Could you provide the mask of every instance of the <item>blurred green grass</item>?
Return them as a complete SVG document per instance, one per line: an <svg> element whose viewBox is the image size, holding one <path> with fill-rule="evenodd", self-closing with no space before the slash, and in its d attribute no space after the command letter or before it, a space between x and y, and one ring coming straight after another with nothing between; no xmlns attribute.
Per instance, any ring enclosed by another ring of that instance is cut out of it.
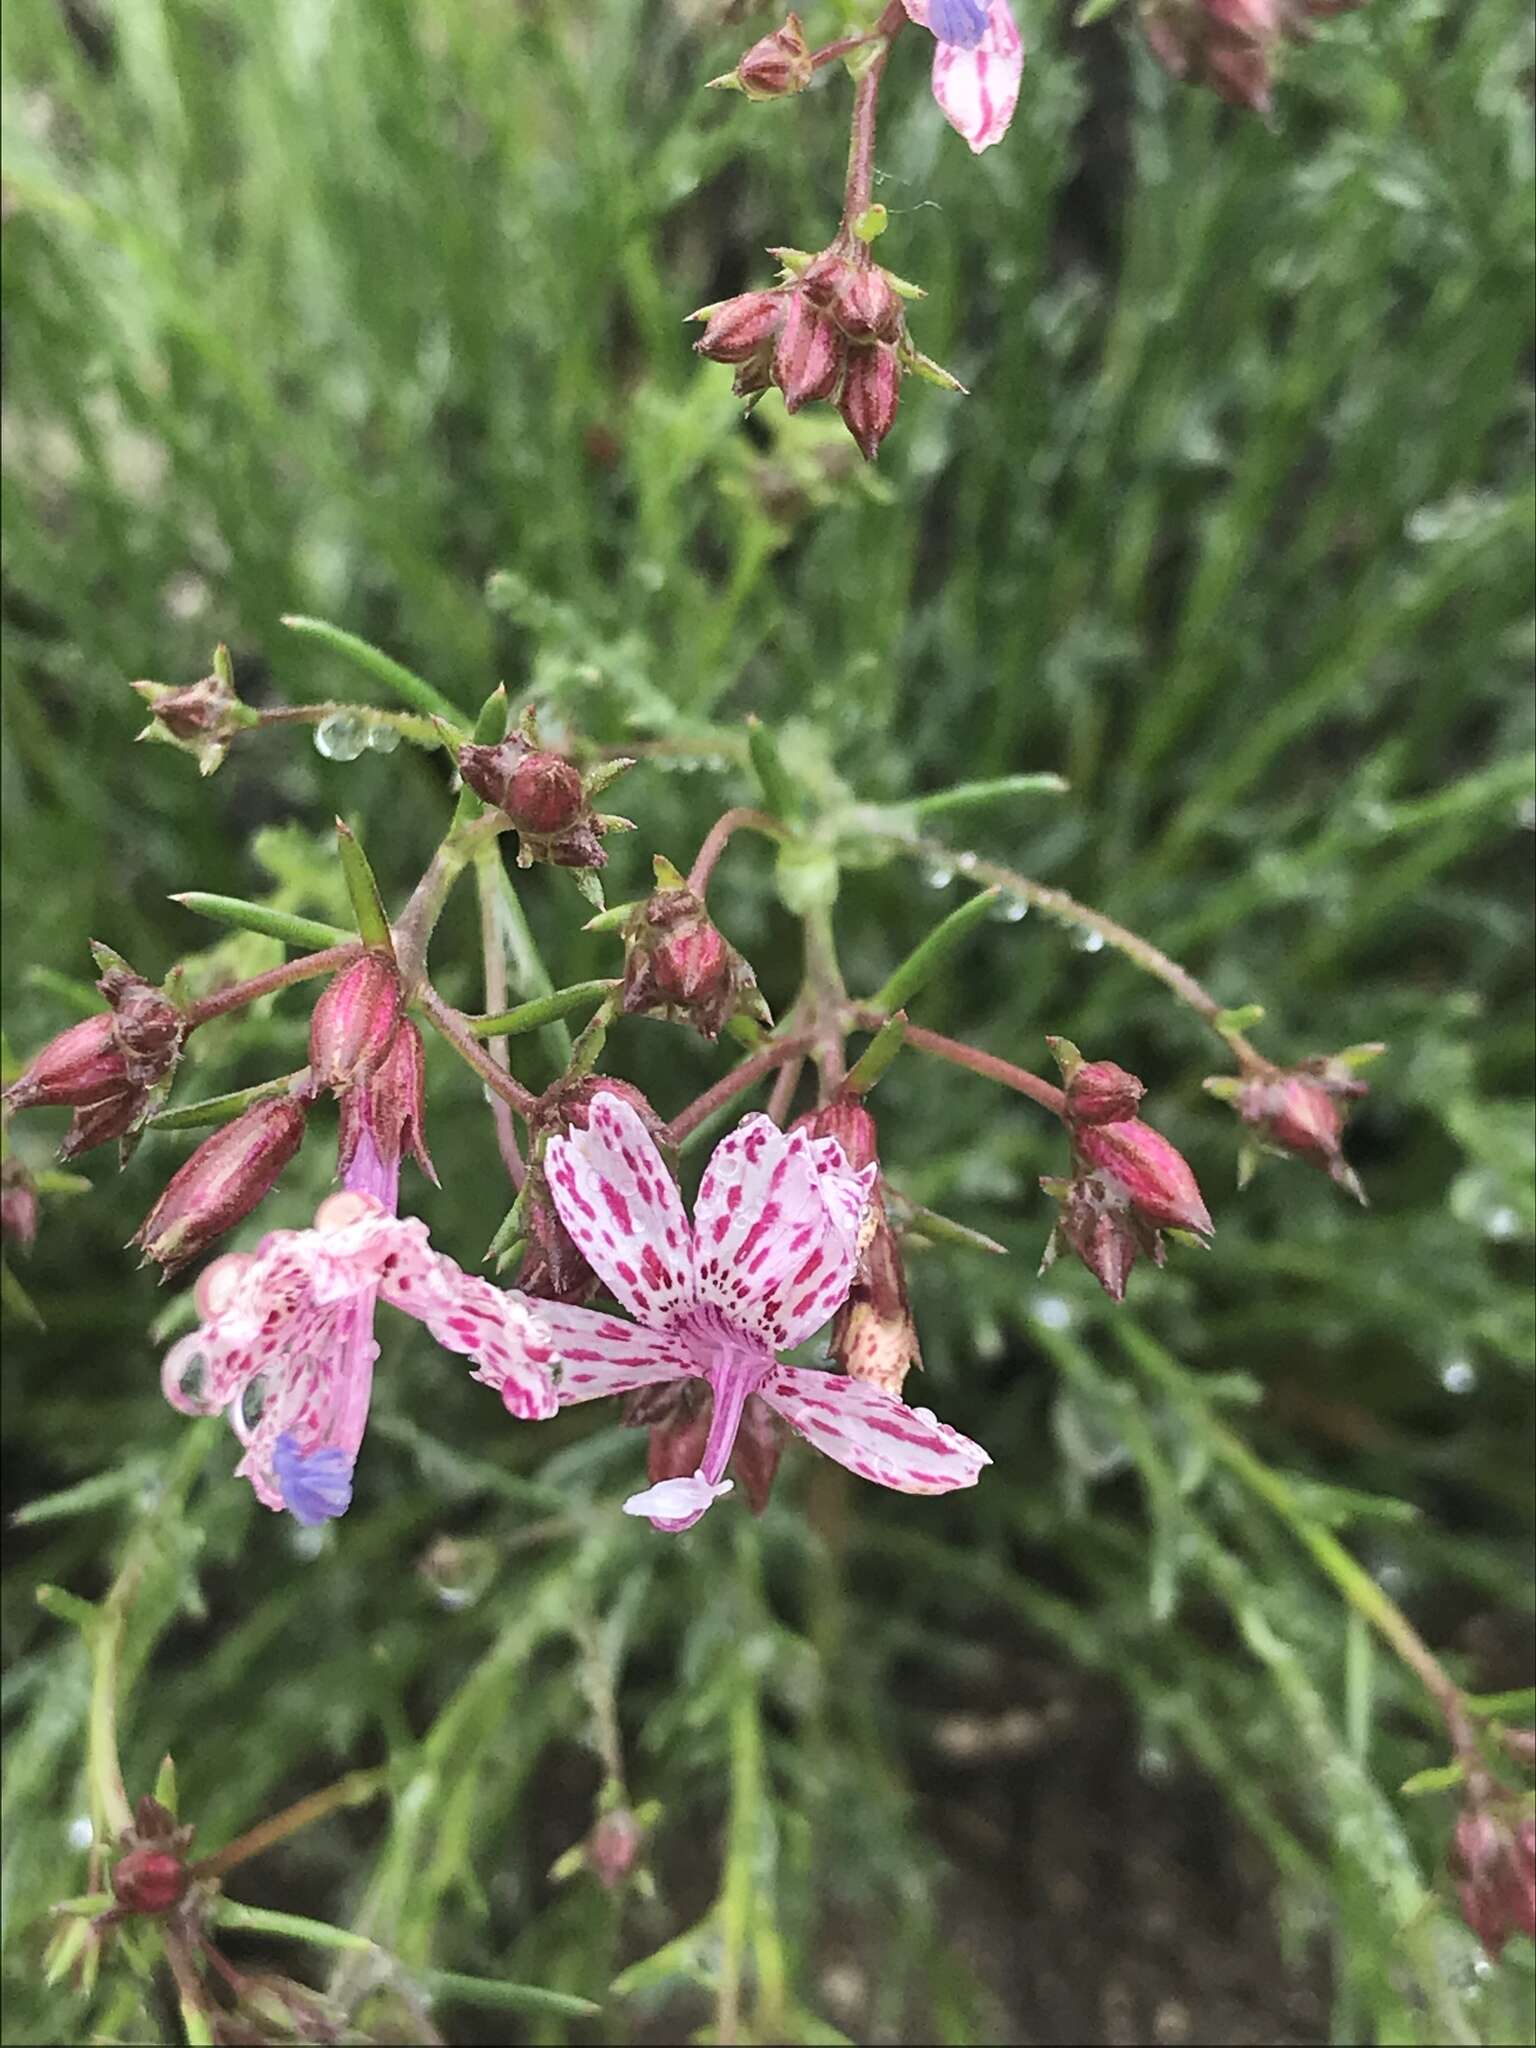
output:
<svg viewBox="0 0 1536 2048"><path fill-rule="evenodd" d="M1200 1385L1240 1372L1263 1394L1235 1422L1275 1465L1385 1502L1315 1498L1474 1685L1528 1684L1531 1230L1531 24L1514 0L1368 7L1295 56L1273 132L1166 84L1120 24L1079 33L1032 9L1027 85L1009 142L974 162L935 117L918 50L898 46L880 136L887 261L927 287L914 332L976 395L913 392L872 475L833 422L764 405L750 430L680 322L689 308L766 275L765 243L816 247L834 223L846 106L836 79L790 106L751 108L697 92L757 30L700 7L125 0L113 9L14 0L5 22L3 1008L10 1045L29 1050L73 1014L32 966L83 979L92 936L154 973L217 937L164 900L169 890L288 891L297 909L338 913L323 827L344 808L396 893L412 882L444 818L441 767L412 749L341 765L289 734L243 743L212 784L166 749L134 748L133 677L191 680L225 638L248 695L357 696L357 674L280 627L285 611L329 616L389 649L470 710L496 680L598 740L699 742L623 786L641 831L615 849L611 895L635 894L653 849L681 859L747 780L729 756L748 711L770 719L817 792L888 804L965 777L1057 769L1072 794L943 821L952 840L1072 889L1185 958L1223 1002L1265 1004L1264 1046L1282 1059L1379 1036L1393 1047L1351 1137L1374 1207L1352 1214L1318 1175L1273 1165L1237 1200L1232 1127L1198 1089L1215 1044L1134 970L1037 917L988 926L922 1019L1037 1064L1049 1030L1136 1068L1213 1200L1216 1252L1138 1278L1131 1319ZM1058 1147L1026 1109L906 1057L881 1086L887 1164L900 1185L1016 1247L984 1268L928 1257L914 1276L932 1402L998 1460L979 1492L940 1504L826 1494L794 1463L758 1536L729 1523L670 1549L604 1512L639 1445L597 1417L489 1440L473 1388L450 1403L393 1339L355 1513L319 1558L250 1507L219 1442L189 1514L168 1516L128 1740L141 1782L169 1746L208 1844L358 1760L391 1759L416 1796L289 1851L272 1901L368 1922L405 1959L591 1992L704 1911L713 1881L675 1870L655 1920L620 1924L589 1881L551 1894L541 1874L581 1825L591 1632L607 1628L636 1795L664 1800L660 1867L700 1828L729 1873L712 1939L656 1965L614 2013L682 2012L739 1967L761 2037L995 2038L998 1988L951 1959L939 1855L915 1808L930 1701L1009 1695L1021 1641L1121 1683L1153 1745L1215 1782L1276 1859L1285 1927L1331 1948L1337 2039L1519 2038L1530 1949L1489 1980L1432 1888L1451 1808L1392 1796L1439 1749L1408 1681L1360 1655L1336 1598L1132 1364L1084 1273L1032 1279ZM81 1684L75 1649L31 1603L45 1577L91 1593L182 1428L158 1397L153 1291L118 1250L186 1141L159 1138L91 1198L51 1208L26 1277L50 1329L7 1342L10 1504L126 1463L122 1498L31 1532L7 1581L7 2038L43 2041L78 2025L78 2004L38 1987L38 1912L75 1889ZM848 870L836 919L851 982L873 987L958 892L952 863ZM434 1233L466 1259L490 1236L492 1147L471 1085L433 1055ZM797 936L747 847L721 870L721 916L777 1006L794 993ZM207 1035L207 1093L298 1056L293 1002ZM523 900L558 980L612 971L613 942L580 936L564 878L537 873ZM824 1914L877 1919L881 1991L852 2014L826 2007ZM635 1023L612 1039L616 1064L674 1108L719 1062ZM453 1613L411 1568L445 1529L506 1552L491 1592ZM457 904L439 941L449 993L476 1000L472 912ZM296 1221L325 1181L316 1157L267 1217ZM1022 1840L1008 1880L1025 1901L1041 1879Z"/></svg>

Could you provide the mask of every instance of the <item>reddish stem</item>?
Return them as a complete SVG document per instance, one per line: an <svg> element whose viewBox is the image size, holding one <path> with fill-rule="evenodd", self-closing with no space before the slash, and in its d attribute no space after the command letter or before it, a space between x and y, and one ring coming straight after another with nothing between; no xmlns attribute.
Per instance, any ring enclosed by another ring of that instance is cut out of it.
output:
<svg viewBox="0 0 1536 2048"><path fill-rule="evenodd" d="M785 1061L801 1057L810 1050L813 1041L807 1035L772 1043L750 1056L700 1095L673 1119L668 1127L668 1141L675 1147L717 1110Z"/></svg>
<svg viewBox="0 0 1536 2048"><path fill-rule="evenodd" d="M782 1127L804 1069L804 1057L798 1057L781 1066L768 1102L766 1113L774 1123Z"/></svg>
<svg viewBox="0 0 1536 2048"><path fill-rule="evenodd" d="M256 977L215 992L190 1005L187 1028L192 1029L210 1020L299 981L336 970L346 965L363 950L359 943L348 943L295 959Z"/></svg>
<svg viewBox="0 0 1536 2048"><path fill-rule="evenodd" d="M710 830L702 844L687 878L687 887L696 895L702 898L715 865L732 835L739 829L751 829L777 840L783 837L782 829L768 814L749 807L737 807L725 812Z"/></svg>
<svg viewBox="0 0 1536 2048"><path fill-rule="evenodd" d="M855 222L867 211L872 203L877 112L880 84L892 40L908 22L903 0L890 0L868 39L881 43L857 84L852 114L842 229L843 234L852 239Z"/></svg>
<svg viewBox="0 0 1536 2048"><path fill-rule="evenodd" d="M502 1069L472 1034L467 1019L444 1000L430 983L423 983L417 997L423 1012L434 1027L495 1094L500 1097L527 1121L537 1099L513 1077Z"/></svg>
<svg viewBox="0 0 1536 2048"><path fill-rule="evenodd" d="M909 1022L903 1035L906 1044L969 1070L1027 1096L1065 1121L1066 1098L1062 1090L1038 1076L1000 1057ZM887 1020L879 1011L859 1011L857 1020L861 1028L878 1029Z"/></svg>

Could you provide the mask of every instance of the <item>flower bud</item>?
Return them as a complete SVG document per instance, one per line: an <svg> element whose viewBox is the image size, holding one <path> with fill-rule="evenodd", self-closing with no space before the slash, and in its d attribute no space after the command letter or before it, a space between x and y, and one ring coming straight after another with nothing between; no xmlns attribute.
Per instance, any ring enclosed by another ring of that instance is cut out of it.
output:
<svg viewBox="0 0 1536 2048"><path fill-rule="evenodd" d="M1138 1256L1145 1253L1161 1266L1165 1256L1160 1235L1140 1224L1123 1189L1102 1174L1079 1174L1066 1186L1043 1179L1042 1185L1061 1201L1061 1212L1041 1265L1043 1273L1065 1245L1092 1274L1113 1301L1123 1301L1129 1277Z"/></svg>
<svg viewBox="0 0 1536 2048"><path fill-rule="evenodd" d="M180 1856L167 1849L146 1846L132 1849L113 1866L110 1875L111 1888L121 1910L126 1914L156 1915L169 1911L185 1896L190 1880L187 1868Z"/></svg>
<svg viewBox="0 0 1536 2048"><path fill-rule="evenodd" d="M519 831L543 838L562 832L581 815L585 801L581 774L574 764L558 754L531 747L523 736L515 733L493 747L467 744L459 749L458 764L464 780L486 802L505 811Z"/></svg>
<svg viewBox="0 0 1536 2048"><path fill-rule="evenodd" d="M113 1016L108 1012L90 1016L55 1037L4 1092L4 1100L13 1111L35 1106L89 1106L120 1094L128 1084L126 1064L116 1041Z"/></svg>
<svg viewBox="0 0 1536 2048"><path fill-rule="evenodd" d="M710 309L704 333L694 344L695 351L713 361L742 365L759 356L777 334L784 315L785 297L781 291L760 290L738 295Z"/></svg>
<svg viewBox="0 0 1536 2048"><path fill-rule="evenodd" d="M857 1095L844 1093L827 1104L796 1119L793 1128L804 1126L817 1138L833 1138L841 1146L850 1167L859 1172L878 1157L878 1134L874 1117Z"/></svg>
<svg viewBox="0 0 1536 2048"><path fill-rule="evenodd" d="M216 672L188 686L173 687L149 681L136 681L130 686L147 702L152 715L151 724L140 733L139 738L167 738L196 755L204 775L218 768L232 739L242 730L260 723L259 714L241 702L234 689L227 650L221 647L215 653Z"/></svg>
<svg viewBox="0 0 1536 2048"><path fill-rule="evenodd" d="M735 83L750 99L761 100L795 95L803 91L814 76L814 67L798 14L789 13L782 27L763 37L748 50L726 82Z"/></svg>
<svg viewBox="0 0 1536 2048"><path fill-rule="evenodd" d="M203 1142L174 1175L134 1239L148 1259L161 1264L168 1278L250 1213L273 1186L303 1139L309 1104L291 1095L261 1100Z"/></svg>
<svg viewBox="0 0 1536 2048"><path fill-rule="evenodd" d="M1213 1080L1206 1085L1233 1101L1238 1115L1268 1146L1301 1159L1327 1172L1334 1182L1363 1203L1366 1199L1361 1184L1343 1156L1344 1101L1368 1094L1368 1087L1343 1059L1319 1058L1302 1062L1295 1069L1257 1074L1240 1084Z"/></svg>
<svg viewBox="0 0 1536 2048"><path fill-rule="evenodd" d="M1132 1119L1145 1091L1142 1081L1115 1063L1107 1061L1084 1062L1073 1070L1066 1087L1067 1116L1073 1125L1097 1125Z"/></svg>
<svg viewBox="0 0 1536 2048"><path fill-rule="evenodd" d="M618 1808L601 1816L589 1834L585 1848L585 1862L607 1891L613 1891L634 1867L644 1845L645 1830L638 1819L628 1809Z"/></svg>
<svg viewBox="0 0 1536 2048"><path fill-rule="evenodd" d="M1075 1126L1072 1139L1080 1160L1089 1168L1108 1175L1122 1187L1141 1220L1154 1228L1172 1228L1208 1237L1214 1229L1191 1169L1176 1148L1150 1126L1136 1119Z"/></svg>
<svg viewBox="0 0 1536 2048"><path fill-rule="evenodd" d="M808 402L829 398L837 387L845 353L842 338L830 318L816 310L802 291L791 294L774 353L772 379L783 393L786 412L795 413Z"/></svg>
<svg viewBox="0 0 1536 2048"><path fill-rule="evenodd" d="M898 410L902 369L896 350L876 343L851 349L838 409L845 425L867 461L873 461L893 425Z"/></svg>
<svg viewBox="0 0 1536 2048"><path fill-rule="evenodd" d="M1142 0L1141 21L1148 45L1156 59L1174 78L1208 86L1229 103L1265 114L1269 111L1273 80L1273 56L1287 21L1281 0Z"/></svg>
<svg viewBox="0 0 1536 2048"><path fill-rule="evenodd" d="M864 1380L899 1398L908 1370L921 1367L921 1355L910 1307L901 1251L884 1206L883 1181L877 1180L861 1233L861 1249L851 1288L835 1319L829 1346L831 1356L845 1374ZM860 1170L878 1158L878 1135L874 1117L856 1094L847 1093L795 1120L793 1128L806 1127L816 1139L832 1138L840 1145L852 1169Z"/></svg>
<svg viewBox="0 0 1536 2048"><path fill-rule="evenodd" d="M895 343L904 325L901 299L879 265L850 263L843 265L835 283L826 309L849 340Z"/></svg>
<svg viewBox="0 0 1536 2048"><path fill-rule="evenodd" d="M66 1162L101 1145L126 1138L139 1122L147 1103L143 1090L126 1088L100 1102L76 1109L58 1152L59 1159Z"/></svg>
<svg viewBox="0 0 1536 2048"><path fill-rule="evenodd" d="M0 1236L28 1250L36 1238L38 1218L38 1201L36 1188L31 1176L18 1158L8 1157L0 1165Z"/></svg>
<svg viewBox="0 0 1536 2048"><path fill-rule="evenodd" d="M149 1089L173 1071L187 1030L184 1010L160 989L120 963L110 966L96 985L111 1007L115 1042L123 1057L126 1077L136 1088Z"/></svg>
<svg viewBox="0 0 1536 2048"><path fill-rule="evenodd" d="M385 953L369 950L333 977L314 1007L310 1029L310 1065L313 1088L343 1092L367 1077L390 1049L401 1007L402 993L398 971L393 960Z"/></svg>
<svg viewBox="0 0 1536 2048"><path fill-rule="evenodd" d="M1458 1816L1449 1859L1464 1920L1482 1944L1491 1961L1497 1962L1507 1938L1520 1932L1536 1940L1536 1816L1511 1814L1493 1806L1468 1804Z"/></svg>
<svg viewBox="0 0 1536 2048"><path fill-rule="evenodd" d="M381 1160L395 1162L407 1151L434 1186L440 1183L424 1141L425 1058L421 1034L410 1020L403 1018L397 1023L386 1053L371 1073L341 1093L338 1138L338 1172L344 1179L365 1135Z"/></svg>
<svg viewBox="0 0 1536 2048"><path fill-rule="evenodd" d="M714 925L697 895L680 883L665 883L637 907L625 926L626 953L623 998L623 1013L658 1015L693 1025L708 1039L715 1040L728 1022L742 1009L765 1015L752 970Z"/></svg>

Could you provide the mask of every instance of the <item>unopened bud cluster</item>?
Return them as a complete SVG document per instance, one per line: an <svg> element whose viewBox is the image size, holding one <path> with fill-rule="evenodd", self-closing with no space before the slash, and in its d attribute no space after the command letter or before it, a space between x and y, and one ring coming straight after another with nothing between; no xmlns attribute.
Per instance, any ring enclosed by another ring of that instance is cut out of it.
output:
<svg viewBox="0 0 1536 2048"><path fill-rule="evenodd" d="M903 375L916 368L957 390L956 382L917 354L907 337L902 288L872 259L868 246L848 235L811 259L789 250L776 251L785 265L785 281L775 288L751 291L695 313L707 324L695 347L702 356L735 367L734 392L754 404L771 386L779 389L790 414L815 401L833 403L866 459L873 460L896 418Z"/></svg>
<svg viewBox="0 0 1536 2048"><path fill-rule="evenodd" d="M502 811L519 834L518 863L525 867L539 861L576 869L601 869L609 858L601 840L609 831L633 829L629 820L597 812L590 799L632 764L628 761L611 761L585 774L571 759L539 744L531 712L520 728L495 745L465 744L457 750L457 763L464 781L484 802Z"/></svg>
<svg viewBox="0 0 1536 2048"><path fill-rule="evenodd" d="M635 907L623 930L626 948L622 1004L625 1015L649 1015L689 1024L712 1042L737 1014L747 1014L767 1026L772 1020L749 963L724 939L700 900L669 862L659 858L655 864L659 887Z"/></svg>
<svg viewBox="0 0 1536 2048"><path fill-rule="evenodd" d="M97 947L97 958L106 968L96 986L110 1007L81 1021L53 1039L4 1093L5 1107L13 1112L33 1107L68 1107L75 1111L59 1153L66 1160L111 1140L129 1140L169 1088L188 1027L185 1011L175 999L134 972L109 949Z"/></svg>

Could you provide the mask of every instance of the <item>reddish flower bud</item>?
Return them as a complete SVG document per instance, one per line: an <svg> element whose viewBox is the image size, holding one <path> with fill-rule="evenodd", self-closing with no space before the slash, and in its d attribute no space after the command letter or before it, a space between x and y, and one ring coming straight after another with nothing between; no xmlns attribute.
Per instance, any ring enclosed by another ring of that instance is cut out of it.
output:
<svg viewBox="0 0 1536 2048"><path fill-rule="evenodd" d="M187 1029L184 1011L160 989L124 966L111 966L96 985L112 1007L114 1040L123 1056L126 1077L135 1087L149 1089L173 1070Z"/></svg>
<svg viewBox="0 0 1536 2048"><path fill-rule="evenodd" d="M1141 23L1151 52L1172 76L1210 87L1229 103L1265 114L1270 107L1273 78L1273 56L1286 21L1281 0L1143 0Z"/></svg>
<svg viewBox="0 0 1536 2048"><path fill-rule="evenodd" d="M902 367L894 349L878 344L855 347L849 352L846 375L838 404L841 417L865 459L872 462L894 423L899 403Z"/></svg>
<svg viewBox="0 0 1536 2048"><path fill-rule="evenodd" d="M38 1220L38 1197L32 1178L19 1159L10 1156L0 1163L0 1237L28 1249L35 1240Z"/></svg>
<svg viewBox="0 0 1536 2048"><path fill-rule="evenodd" d="M761 355L777 334L785 311L785 295L780 291L758 290L736 296L710 309L704 333L694 344L695 351L711 360L729 364L745 364Z"/></svg>
<svg viewBox="0 0 1536 2048"><path fill-rule="evenodd" d="M783 394L786 411L793 413L809 402L829 398L836 388L842 371L845 351L842 338L833 322L813 306L802 291L791 294L774 353L772 378Z"/></svg>
<svg viewBox="0 0 1536 2048"><path fill-rule="evenodd" d="M601 829L595 822L584 820L572 826L543 846L544 857L555 865L573 868L601 868L607 864L608 855L601 843ZM529 845L526 833L521 843L525 849Z"/></svg>
<svg viewBox="0 0 1536 2048"><path fill-rule="evenodd" d="M798 94L806 88L814 74L814 67L798 14L790 13L781 28L763 37L748 50L729 79L751 98L761 100Z"/></svg>
<svg viewBox="0 0 1536 2048"><path fill-rule="evenodd" d="M1091 1170L1098 1170L1120 1183L1140 1219L1154 1228L1174 1228L1205 1236L1214 1228L1192 1172L1180 1153L1162 1135L1138 1119L1079 1126L1073 1130L1074 1145L1081 1161Z"/></svg>
<svg viewBox="0 0 1536 2048"><path fill-rule="evenodd" d="M128 1083L126 1065L115 1036L113 1015L109 1012L91 1015L54 1038L4 1092L4 1100L14 1111L35 1106L89 1106L120 1094Z"/></svg>
<svg viewBox="0 0 1536 2048"><path fill-rule="evenodd" d="M1113 1061L1083 1062L1074 1070L1066 1086L1067 1115L1073 1124L1105 1124L1133 1118L1145 1091L1141 1081Z"/></svg>
<svg viewBox="0 0 1536 2048"><path fill-rule="evenodd" d="M656 1401L643 1415L650 1432L647 1450L647 1474L651 1483L690 1475L699 1468L707 1441L712 1413L712 1394L701 1381L687 1380L664 1390L672 1397L668 1402Z"/></svg>
<svg viewBox="0 0 1536 2048"><path fill-rule="evenodd" d="M1508 1814L1494 1807L1469 1805L1459 1815L1449 1856L1464 1920L1496 1963L1507 1938L1520 1932L1536 1940L1536 1816Z"/></svg>
<svg viewBox="0 0 1536 2048"><path fill-rule="evenodd" d="M387 953L369 951L360 956L332 979L314 1007L310 1029L310 1065L313 1088L344 1091L368 1076L390 1050L403 998L398 970Z"/></svg>
<svg viewBox="0 0 1536 2048"><path fill-rule="evenodd" d="M1061 1212L1041 1266L1044 1272L1064 1245L1086 1266L1113 1301L1122 1302L1135 1260L1144 1253L1161 1266L1165 1256L1160 1236L1139 1221L1123 1188L1105 1175L1079 1173L1064 1190L1047 1179L1041 1183L1061 1200Z"/></svg>
<svg viewBox="0 0 1536 2048"><path fill-rule="evenodd" d="M302 1141L309 1104L290 1095L262 1100L203 1142L172 1178L133 1241L170 1276L250 1213L273 1186Z"/></svg>
<svg viewBox="0 0 1536 2048"><path fill-rule="evenodd" d="M625 927L626 950L623 1003L624 1014L656 1014L692 1025L712 1041L739 1010L765 1015L751 967L714 926L699 898L685 886L666 883L636 908Z"/></svg>
<svg viewBox="0 0 1536 2048"><path fill-rule="evenodd" d="M185 1896L190 1881L187 1867L179 1855L166 1848L144 1846L129 1850L113 1867L110 1874L111 1889L123 1914L157 1915L168 1911Z"/></svg>
<svg viewBox="0 0 1536 2048"><path fill-rule="evenodd" d="M604 1888L612 1892L633 1869L644 1845L645 1830L637 1818L625 1808L619 1808L599 1818L587 1839L585 1861Z"/></svg>
<svg viewBox="0 0 1536 2048"><path fill-rule="evenodd" d="M399 1020L386 1053L371 1073L341 1093L338 1138L338 1175L345 1176L365 1135L381 1160L395 1162L408 1151L426 1177L438 1186L438 1177L425 1144L423 1125L425 1086L424 1049L420 1033L409 1019Z"/></svg>
<svg viewBox="0 0 1536 2048"><path fill-rule="evenodd" d="M573 763L551 752L529 752L512 770L504 806L518 828L539 835L555 835L573 825L583 810L585 800L581 774Z"/></svg>
<svg viewBox="0 0 1536 2048"><path fill-rule="evenodd" d="M1241 1121L1257 1132L1266 1145L1304 1160L1327 1172L1336 1183L1363 1203L1366 1199L1358 1178L1343 1157L1342 1140L1346 1101L1364 1096L1369 1090L1344 1057L1321 1057L1304 1061L1291 1070L1259 1073L1240 1083L1225 1077L1213 1077L1206 1086L1232 1103ZM1356 1048L1359 1055L1374 1053L1378 1047Z"/></svg>
<svg viewBox="0 0 1536 2048"><path fill-rule="evenodd" d="M872 1205L877 1215L874 1230L863 1250L850 1293L834 1321L830 1352L843 1371L899 1398L908 1372L922 1363L899 1244L885 1214L883 1199L878 1187Z"/></svg>
<svg viewBox="0 0 1536 2048"><path fill-rule="evenodd" d="M861 1170L878 1156L878 1137L875 1119L859 1096L845 1093L827 1104L796 1119L793 1127L807 1127L815 1138L834 1138L841 1147L850 1166L856 1171Z"/></svg>
<svg viewBox="0 0 1536 2048"><path fill-rule="evenodd" d="M76 1110L58 1152L59 1159L66 1162L101 1145L126 1138L139 1122L146 1107L144 1091L129 1088L100 1102Z"/></svg>
<svg viewBox="0 0 1536 2048"><path fill-rule="evenodd" d="M902 301L882 269L874 264L844 264L831 293L827 309L835 322L851 340L895 343L903 328Z"/></svg>

